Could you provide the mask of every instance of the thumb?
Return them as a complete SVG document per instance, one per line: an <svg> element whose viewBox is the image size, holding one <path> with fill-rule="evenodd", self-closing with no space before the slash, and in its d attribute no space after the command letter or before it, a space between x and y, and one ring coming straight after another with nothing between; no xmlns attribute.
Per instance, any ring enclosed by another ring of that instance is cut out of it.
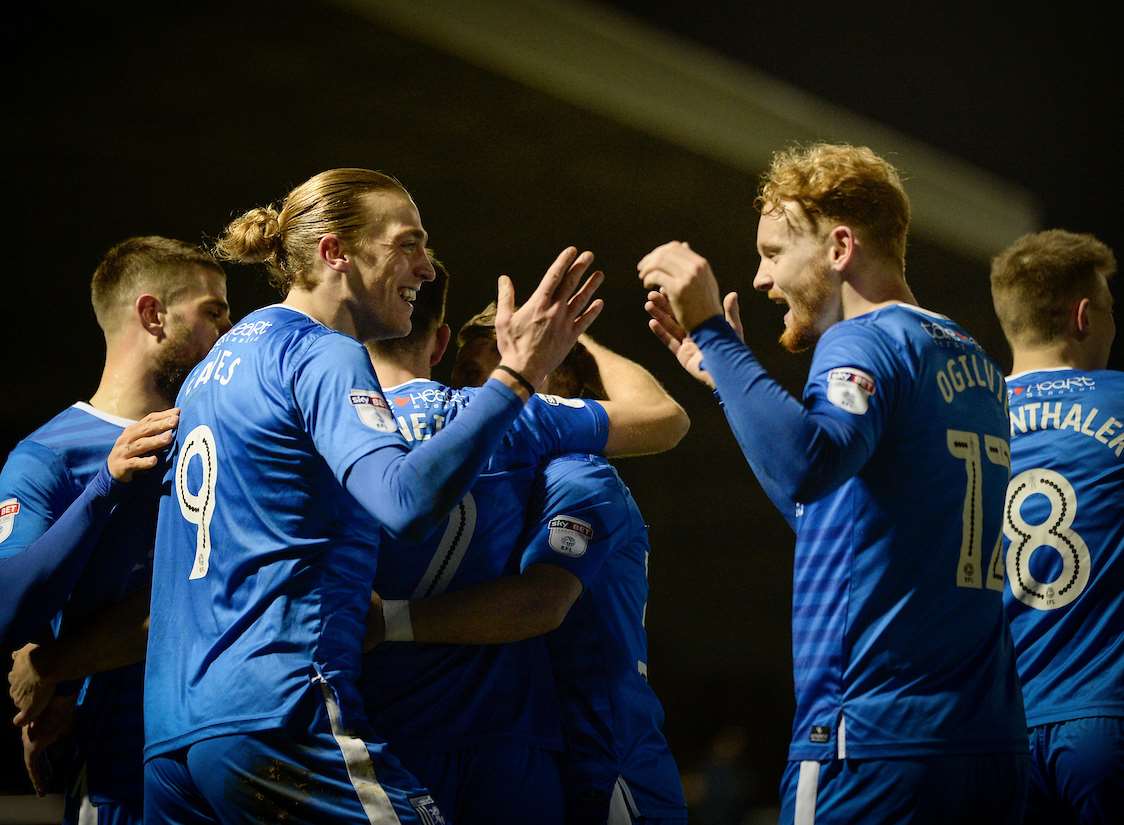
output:
<svg viewBox="0 0 1124 825"><path fill-rule="evenodd" d="M734 291L726 295L723 301L724 313L727 321L739 337L744 340L744 333L740 315L740 310L738 294Z"/></svg>

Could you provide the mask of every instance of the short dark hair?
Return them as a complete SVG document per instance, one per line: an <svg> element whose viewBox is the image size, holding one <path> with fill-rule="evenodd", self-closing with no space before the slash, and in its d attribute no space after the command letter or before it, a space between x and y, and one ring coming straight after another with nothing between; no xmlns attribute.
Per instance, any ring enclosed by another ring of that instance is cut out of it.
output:
<svg viewBox="0 0 1124 825"><path fill-rule="evenodd" d="M604 389L597 363L584 345L579 342L574 345L563 361L550 375L548 382L552 393L569 397L585 397L597 399L606 399L607 395ZM496 306L494 300L462 325L457 334L457 349L463 348L467 343L482 338L496 339L495 330Z"/></svg>
<svg viewBox="0 0 1124 825"><path fill-rule="evenodd" d="M113 310L144 292L150 292L167 304L173 303L181 292L192 285L183 281L183 270L199 266L225 274L217 262L203 247L159 236L139 236L122 240L107 251L96 268L91 281L91 300L99 325L107 332L114 326Z"/></svg>
<svg viewBox="0 0 1124 825"><path fill-rule="evenodd" d="M992 260L990 278L994 307L1004 333L1010 342L1029 345L1046 344L1064 335L1068 328L1068 313L1073 302L1090 295L1097 286L1096 277L1112 278L1116 271L1116 259L1111 249L1092 235L1053 229L1025 235L1014 242Z"/></svg>

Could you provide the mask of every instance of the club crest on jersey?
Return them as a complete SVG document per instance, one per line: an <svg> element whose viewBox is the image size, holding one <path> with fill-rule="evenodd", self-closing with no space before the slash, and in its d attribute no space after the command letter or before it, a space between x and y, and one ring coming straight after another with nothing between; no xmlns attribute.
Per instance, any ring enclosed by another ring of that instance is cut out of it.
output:
<svg viewBox="0 0 1124 825"><path fill-rule="evenodd" d="M397 431L397 424L394 416L386 400L379 391L352 389L349 393L349 400L364 425L380 432L388 433Z"/></svg>
<svg viewBox="0 0 1124 825"><path fill-rule="evenodd" d="M834 405L852 414L861 415L866 413L869 407L869 398L877 392L874 378L866 372L854 368L848 367L830 370L827 377L827 398Z"/></svg>
<svg viewBox="0 0 1124 825"><path fill-rule="evenodd" d="M414 809L422 825L446 825L446 821L432 796L427 794L408 798L408 802Z"/></svg>
<svg viewBox="0 0 1124 825"><path fill-rule="evenodd" d="M564 406L576 409L583 409L586 405L583 400L575 398L564 398L559 396L539 393L538 396L548 404L552 406Z"/></svg>
<svg viewBox="0 0 1124 825"><path fill-rule="evenodd" d="M552 549L563 555L574 558L578 558L585 554L589 542L593 537L592 527L589 523L567 515L557 515L549 521L549 544Z"/></svg>
<svg viewBox="0 0 1124 825"><path fill-rule="evenodd" d="M15 519L20 511L20 504L16 498L10 498L0 502L0 542L5 541L13 530Z"/></svg>

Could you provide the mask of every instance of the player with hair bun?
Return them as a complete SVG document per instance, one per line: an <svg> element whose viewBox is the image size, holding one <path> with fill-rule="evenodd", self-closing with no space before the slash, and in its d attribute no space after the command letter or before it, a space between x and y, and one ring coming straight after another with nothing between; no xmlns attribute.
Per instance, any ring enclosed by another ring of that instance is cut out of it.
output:
<svg viewBox="0 0 1124 825"><path fill-rule="evenodd" d="M468 410L417 450L407 449L361 342L409 334L416 290L434 277L419 212L406 190L392 177L367 169L336 169L317 174L291 191L279 209L258 208L233 221L216 246L221 257L240 262L264 262L285 293L283 302L252 312L221 339L183 385L170 491L160 505L145 690L145 804L152 821L198 822L235 821L442 823L446 820L427 791L401 765L369 726L357 686L365 621L382 534L417 541L462 498L533 391L600 311L598 272L581 282L593 256L570 248L560 254L530 298L515 312L511 280L500 278L498 323L503 360Z"/></svg>

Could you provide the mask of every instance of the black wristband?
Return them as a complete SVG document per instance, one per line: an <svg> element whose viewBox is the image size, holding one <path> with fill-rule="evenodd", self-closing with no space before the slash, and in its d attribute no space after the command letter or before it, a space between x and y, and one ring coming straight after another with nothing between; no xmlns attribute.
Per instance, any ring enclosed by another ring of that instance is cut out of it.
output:
<svg viewBox="0 0 1124 825"><path fill-rule="evenodd" d="M522 375L514 369L501 363L497 365L496 369L500 370L505 372L515 379L528 393L529 397L535 395L536 391L533 385Z"/></svg>

